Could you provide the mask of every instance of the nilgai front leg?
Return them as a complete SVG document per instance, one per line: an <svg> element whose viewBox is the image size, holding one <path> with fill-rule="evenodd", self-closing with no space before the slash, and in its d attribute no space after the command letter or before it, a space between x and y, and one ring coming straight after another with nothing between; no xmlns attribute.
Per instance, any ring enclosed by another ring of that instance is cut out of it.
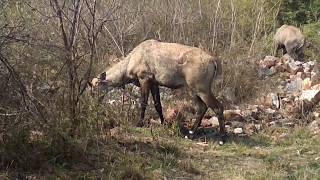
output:
<svg viewBox="0 0 320 180"><path fill-rule="evenodd" d="M141 92L141 106L140 117L139 121L137 125L138 127L142 127L144 125L143 121L144 123L145 111L147 106L148 100L150 89L150 83L149 79L139 79L140 86Z"/></svg>
<svg viewBox="0 0 320 180"><path fill-rule="evenodd" d="M164 123L164 119L163 115L161 102L160 97L159 86L153 84L151 88L151 92L153 99L155 108L160 118L161 122L162 125Z"/></svg>

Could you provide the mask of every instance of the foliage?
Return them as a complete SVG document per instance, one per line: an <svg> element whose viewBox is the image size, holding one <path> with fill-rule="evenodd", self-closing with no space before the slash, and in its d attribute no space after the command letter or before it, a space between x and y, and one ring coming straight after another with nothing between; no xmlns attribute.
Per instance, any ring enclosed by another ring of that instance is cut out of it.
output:
<svg viewBox="0 0 320 180"><path fill-rule="evenodd" d="M319 59L320 53L320 22L316 22L318 23L313 23L307 24L303 26L303 33L305 34L307 41L306 55L310 57L312 59L320 61Z"/></svg>
<svg viewBox="0 0 320 180"><path fill-rule="evenodd" d="M320 1L318 0L283 0L282 3L280 12L278 18L280 24L291 24L299 26L310 23L314 23L319 21L320 19Z"/></svg>

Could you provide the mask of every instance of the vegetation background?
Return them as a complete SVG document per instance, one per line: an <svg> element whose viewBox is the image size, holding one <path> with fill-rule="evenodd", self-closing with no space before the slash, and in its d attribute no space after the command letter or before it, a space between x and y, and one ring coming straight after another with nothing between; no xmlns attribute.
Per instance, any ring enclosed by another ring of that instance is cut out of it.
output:
<svg viewBox="0 0 320 180"><path fill-rule="evenodd" d="M243 177L252 176L259 179L265 177L283 178L288 177L304 178L317 177L314 173L319 173L319 161L301 167L276 159L283 154L287 154L286 147L300 150L296 142L304 143L309 134L299 129L284 143L276 144L273 151L254 151L253 145L247 146L241 141L236 141L224 147L216 147L210 144L211 151L221 152L222 156L214 155L206 164L202 161L204 156L213 155L196 152L185 154L184 149L194 146L188 141L178 137L175 127L160 127L150 132L146 129L137 129L132 126L136 121L136 107L131 104L120 104L103 107L98 105L96 98L90 95L87 84L94 76L112 64L114 58L127 55L136 45L147 39L155 39L168 42L175 42L202 48L222 59L224 69L223 80L214 86L217 93L229 88L233 90L239 103L255 99L263 87L257 75L256 65L259 60L272 53L272 38L276 28L283 24L291 24L300 27L307 38L306 59L320 61L320 0L136 0L0 0L0 178L39 178L58 177L65 179L77 177L82 178L131 178L135 179L152 178L178 178L178 174L185 178L202 177L211 178L216 172L217 177ZM258 164L259 169L252 173L249 168L241 171L235 161L239 161L238 157L247 153L253 153L262 158L267 165ZM110 129L117 126L125 129L127 140L112 138ZM266 143L270 145L273 141L261 135L257 135L258 143ZM305 142L308 148L319 147L319 140L315 144ZM143 143L146 137L151 138L151 143ZM306 169L311 169L311 174L303 173ZM160 139L165 137L169 138L164 143ZM234 158L224 155L235 153ZM295 142L295 137L301 137Z"/></svg>

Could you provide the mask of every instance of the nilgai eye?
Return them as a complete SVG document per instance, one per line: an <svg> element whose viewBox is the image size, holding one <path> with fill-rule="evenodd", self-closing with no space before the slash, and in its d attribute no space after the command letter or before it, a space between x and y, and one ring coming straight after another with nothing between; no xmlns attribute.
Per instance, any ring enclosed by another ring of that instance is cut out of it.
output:
<svg viewBox="0 0 320 180"><path fill-rule="evenodd" d="M105 80L106 78L106 72L104 72L100 75L100 79L101 79Z"/></svg>

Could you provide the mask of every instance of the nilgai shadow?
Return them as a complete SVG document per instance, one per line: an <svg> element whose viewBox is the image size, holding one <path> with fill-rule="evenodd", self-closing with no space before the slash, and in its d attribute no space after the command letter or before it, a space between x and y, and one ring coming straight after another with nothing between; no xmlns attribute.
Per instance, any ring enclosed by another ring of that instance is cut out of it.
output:
<svg viewBox="0 0 320 180"><path fill-rule="evenodd" d="M221 139L219 135L219 129L216 127L199 127L197 131L191 136L190 137L189 130L189 129L185 127L180 127L180 133L183 137L187 137L195 141L204 141L219 142ZM271 145L268 141L262 138L252 138L254 137L249 135L243 134L239 135L232 133L227 133L226 143L232 143L241 144L250 147L260 146L264 146L266 147Z"/></svg>

